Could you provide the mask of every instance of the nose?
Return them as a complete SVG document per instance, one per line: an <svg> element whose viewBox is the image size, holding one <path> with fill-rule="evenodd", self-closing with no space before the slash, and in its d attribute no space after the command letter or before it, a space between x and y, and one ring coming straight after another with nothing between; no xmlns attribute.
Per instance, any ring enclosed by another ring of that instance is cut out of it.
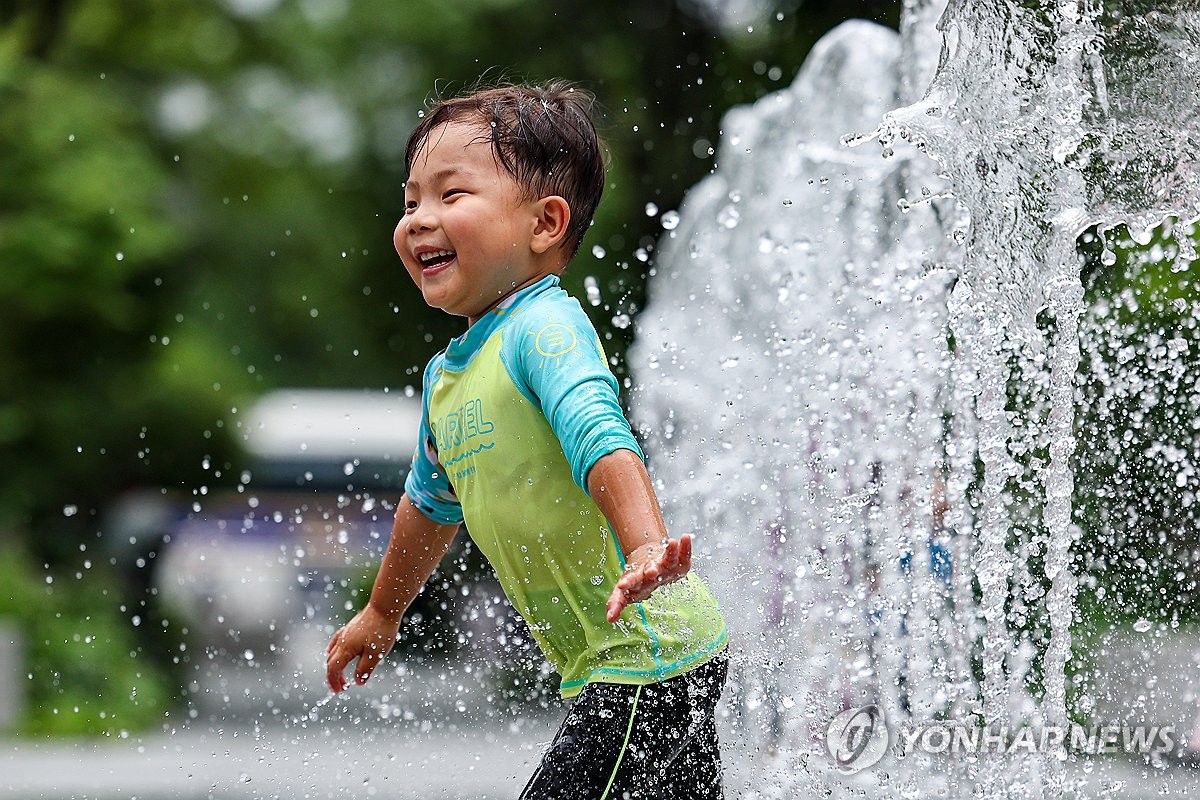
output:
<svg viewBox="0 0 1200 800"><path fill-rule="evenodd" d="M410 234L423 230L430 230L435 227L436 221L432 212L427 205L419 205L403 218L400 224L405 226Z"/></svg>
<svg viewBox="0 0 1200 800"><path fill-rule="evenodd" d="M436 222L431 213L418 207L400 219L394 231L393 238L394 246L398 254L403 254L407 249L404 241L406 237L414 235L419 232L434 229Z"/></svg>

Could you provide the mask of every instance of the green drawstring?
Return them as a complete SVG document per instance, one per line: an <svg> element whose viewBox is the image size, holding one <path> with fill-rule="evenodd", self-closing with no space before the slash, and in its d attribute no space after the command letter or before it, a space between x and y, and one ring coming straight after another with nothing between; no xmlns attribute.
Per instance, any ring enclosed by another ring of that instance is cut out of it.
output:
<svg viewBox="0 0 1200 800"><path fill-rule="evenodd" d="M600 799L601 800L607 800L611 788L621 764L631 736L637 704L642 688L640 684L635 694L625 738L619 755L605 790Z"/></svg>

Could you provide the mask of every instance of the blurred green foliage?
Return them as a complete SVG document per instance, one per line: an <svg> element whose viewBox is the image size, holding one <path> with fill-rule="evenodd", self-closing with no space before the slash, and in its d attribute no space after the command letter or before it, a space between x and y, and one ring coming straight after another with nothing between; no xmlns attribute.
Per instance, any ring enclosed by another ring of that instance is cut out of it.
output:
<svg viewBox="0 0 1200 800"><path fill-rule="evenodd" d="M225 424L235 409L265 389L280 386L402 386L413 383L432 351L461 329L461 322L424 307L391 249L391 231L402 210L402 148L428 94L460 91L479 79L568 77L596 91L604 108L599 122L611 149L610 187L594 227L565 281L575 291L593 274L604 292L596 318L618 358L632 333L609 322L617 311L636 312L644 298L647 264L634 253L653 249L658 222L643 209L649 201L668 211L710 167L724 110L787 84L815 38L844 17L867 15L895 25L900 8L893 2L812 3L747 29L723 30L670 0L583 5L485 0L457 3L327 0L190 2L183 0L56 0L0 5L0 319L0 459L15 466L0 479L0 531L45 531L31 546L52 561L95 524L100 509L118 491L147 483L191 490L225 480L239 456ZM80 508L73 520L60 513L67 504ZM217 469L201 470L207 454Z"/></svg>
<svg viewBox="0 0 1200 800"><path fill-rule="evenodd" d="M1077 448L1074 469L1077 477L1075 511L1084 533L1078 552L1078 568L1086 574L1077 601L1084 617L1131 622L1140 618L1174 625L1200 619L1200 469L1196 459L1200 445L1200 294L1197 290L1195 250L1200 237L1197 227L1168 220L1139 243L1123 225L1102 235L1092 232L1081 238L1088 311L1084 319Z"/></svg>
<svg viewBox="0 0 1200 800"><path fill-rule="evenodd" d="M26 713L20 728L29 733L123 735L159 722L177 694L158 660L146 648L117 603L122 590L113 584L113 571L89 562L73 574L68 570L40 579L26 551L11 545L0 547L0 584L6 588L0 595L0 618L17 622L22 632L21 645L25 653L26 673L17 678L27 691L24 701Z"/></svg>

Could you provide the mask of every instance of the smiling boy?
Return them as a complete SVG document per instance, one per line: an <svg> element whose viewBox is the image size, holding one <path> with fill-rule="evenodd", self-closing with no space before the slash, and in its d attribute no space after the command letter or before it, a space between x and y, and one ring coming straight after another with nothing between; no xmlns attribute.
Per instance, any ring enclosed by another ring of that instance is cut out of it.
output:
<svg viewBox="0 0 1200 800"><path fill-rule="evenodd" d="M563 83L492 88L434 105L411 136L406 151L405 215L394 230L395 249L428 304L467 319L468 329L431 360L424 373L421 437L397 512L393 532L367 606L333 636L328 649L327 680L335 693L345 688L344 668L357 657L356 681L363 684L394 643L402 615L447 550L460 522L491 563L512 605L521 613L545 656L561 676L561 696L576 699L521 798L721 797L721 767L713 712L726 676L726 627L714 598L691 569L691 537L669 538L642 457L617 401L617 387L594 329L578 302L559 287L559 276L578 249L603 191L604 166L588 93Z"/></svg>

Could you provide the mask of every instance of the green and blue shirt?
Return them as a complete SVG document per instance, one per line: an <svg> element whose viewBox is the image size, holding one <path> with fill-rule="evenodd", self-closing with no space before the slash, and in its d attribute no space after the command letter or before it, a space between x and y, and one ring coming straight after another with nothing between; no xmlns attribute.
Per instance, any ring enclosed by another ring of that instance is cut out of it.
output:
<svg viewBox="0 0 1200 800"><path fill-rule="evenodd" d="M431 360L424 373L421 436L405 488L408 498L429 518L445 525L464 522L473 540L491 563L509 600L527 622L544 655L561 676L561 696L572 697L588 682L651 684L691 670L720 651L727 641L726 625L713 596L695 573L659 589L646 601L628 606L615 625L606 621L606 603L626 564L617 538L586 489L589 469L604 455L623 448L642 455L617 400L617 385L596 332L577 301L560 288L557 276L550 276L509 296Z"/></svg>

